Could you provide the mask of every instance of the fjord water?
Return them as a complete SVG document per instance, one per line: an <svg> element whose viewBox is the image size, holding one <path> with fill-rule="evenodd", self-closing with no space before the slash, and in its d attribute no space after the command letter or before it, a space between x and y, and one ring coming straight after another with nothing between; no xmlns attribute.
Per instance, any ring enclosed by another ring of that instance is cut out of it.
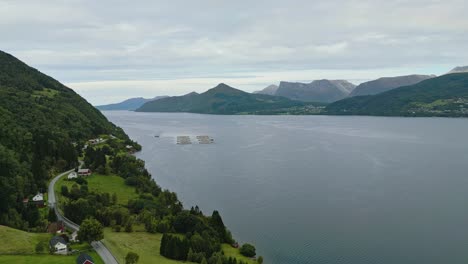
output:
<svg viewBox="0 0 468 264"><path fill-rule="evenodd" d="M136 156L143 159L159 185L178 193L185 206L199 205L204 212L210 214L215 208L220 211L225 223L240 242L253 242L267 264L326 263L370 263L399 264L468 263L468 139L468 119L307 116L222 116L187 114L117 112L104 112L110 120L121 127L143 146L143 151ZM175 137L181 135L210 135L216 140L214 145L176 145Z"/></svg>

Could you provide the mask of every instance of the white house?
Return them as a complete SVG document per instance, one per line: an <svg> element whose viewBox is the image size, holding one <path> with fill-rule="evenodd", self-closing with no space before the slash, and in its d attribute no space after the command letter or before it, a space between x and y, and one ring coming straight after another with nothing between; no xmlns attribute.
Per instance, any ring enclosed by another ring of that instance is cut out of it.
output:
<svg viewBox="0 0 468 264"><path fill-rule="evenodd" d="M66 254L67 252L67 244L64 238L60 236L56 236L52 238L49 243L51 250L56 254Z"/></svg>
<svg viewBox="0 0 468 264"><path fill-rule="evenodd" d="M81 176L88 176L92 174L90 173L92 173L90 169L79 169L78 171L78 175Z"/></svg>
<svg viewBox="0 0 468 264"><path fill-rule="evenodd" d="M36 194L33 198L32 197L33 202L43 202L44 200L43 194L41 193Z"/></svg>
<svg viewBox="0 0 468 264"><path fill-rule="evenodd" d="M76 172L72 172L66 177L69 179L74 179L78 177L77 173Z"/></svg>

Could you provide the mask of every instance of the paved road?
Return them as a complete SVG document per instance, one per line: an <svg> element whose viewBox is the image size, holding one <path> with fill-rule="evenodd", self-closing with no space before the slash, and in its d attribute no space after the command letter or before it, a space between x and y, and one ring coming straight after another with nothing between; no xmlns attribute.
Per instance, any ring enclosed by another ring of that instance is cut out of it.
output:
<svg viewBox="0 0 468 264"><path fill-rule="evenodd" d="M55 193L54 186L59 179L73 171L74 170L69 170L71 171L64 172L60 174L53 178L49 185L48 190L48 199L49 207L54 208L57 216L58 220L62 220L65 225L69 228L77 232L80 226L78 225L61 214L57 206L57 199ZM100 241L96 241L91 244L95 250L106 264L118 264L116 259L104 244ZM80 168L82 164L81 162Z"/></svg>

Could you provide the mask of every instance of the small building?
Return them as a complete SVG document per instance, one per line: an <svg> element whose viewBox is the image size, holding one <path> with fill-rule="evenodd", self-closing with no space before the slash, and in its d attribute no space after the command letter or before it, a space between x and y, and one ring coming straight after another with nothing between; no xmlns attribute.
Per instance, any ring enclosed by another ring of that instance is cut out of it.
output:
<svg viewBox="0 0 468 264"><path fill-rule="evenodd" d="M81 176L88 176L92 174L90 173L92 173L90 169L79 169L78 171L78 175Z"/></svg>
<svg viewBox="0 0 468 264"><path fill-rule="evenodd" d="M97 139L92 139L88 140L89 143L93 145L94 145L104 142L104 139L102 138L95 138Z"/></svg>
<svg viewBox="0 0 468 264"><path fill-rule="evenodd" d="M66 254L67 252L67 244L64 238L60 236L55 236L49 241L49 245L51 250L54 254Z"/></svg>
<svg viewBox="0 0 468 264"><path fill-rule="evenodd" d="M79 242L78 237L78 235L77 231L74 231L71 235L70 237L70 241L75 242Z"/></svg>
<svg viewBox="0 0 468 264"><path fill-rule="evenodd" d="M52 234L61 233L65 229L62 221L58 221L56 222L50 223L47 228L47 232Z"/></svg>
<svg viewBox="0 0 468 264"><path fill-rule="evenodd" d="M74 172L72 172L66 177L69 179L74 179L78 177L77 173L73 171Z"/></svg>
<svg viewBox="0 0 468 264"><path fill-rule="evenodd" d="M94 264L94 261L91 256L88 255L84 253L81 253L78 257L76 261L77 264Z"/></svg>
<svg viewBox="0 0 468 264"><path fill-rule="evenodd" d="M33 198L32 197L33 202L40 202L42 201L43 203L44 199L43 194L41 193L36 194Z"/></svg>
<svg viewBox="0 0 468 264"><path fill-rule="evenodd" d="M44 196L42 193L39 193L35 195L32 199L32 203L39 207L41 207L45 205Z"/></svg>

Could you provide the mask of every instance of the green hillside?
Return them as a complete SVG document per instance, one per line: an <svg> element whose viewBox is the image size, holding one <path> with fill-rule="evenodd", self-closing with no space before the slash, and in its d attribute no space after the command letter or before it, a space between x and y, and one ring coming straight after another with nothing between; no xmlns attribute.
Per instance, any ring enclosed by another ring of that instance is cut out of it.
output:
<svg viewBox="0 0 468 264"><path fill-rule="evenodd" d="M390 116L429 116L452 117L468 117L468 73L457 73L455 74L450 74L426 80L414 85L402 87L379 94L371 96L358 96L342 100L328 105L325 110L325 114L342 115L367 115Z"/></svg>
<svg viewBox="0 0 468 264"><path fill-rule="evenodd" d="M74 142L81 143L100 134L113 134L121 138L128 140L124 132L111 123L97 110L72 90L52 78L25 64L9 54L0 51L0 190L0 224L8 225L23 229L38 226L36 212L26 209L22 203L23 198L33 195L40 191L45 191L47 182L53 170L63 170L77 165L77 152L81 146L74 146Z"/></svg>
<svg viewBox="0 0 468 264"><path fill-rule="evenodd" d="M247 93L224 84L219 85L201 94L191 93L187 95L160 99L156 101L148 102L141 107L136 111L143 112L185 112L211 114L263 114L276 112L280 109L286 109L305 106L307 103L295 101L282 97L259 94L253 94Z"/></svg>

